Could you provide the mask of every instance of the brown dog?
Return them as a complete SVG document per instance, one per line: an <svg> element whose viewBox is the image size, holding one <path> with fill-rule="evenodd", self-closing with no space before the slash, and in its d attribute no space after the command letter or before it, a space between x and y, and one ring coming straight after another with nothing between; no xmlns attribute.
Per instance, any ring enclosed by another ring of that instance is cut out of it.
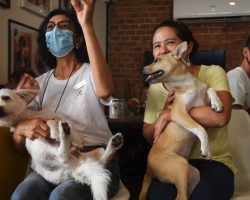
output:
<svg viewBox="0 0 250 200"><path fill-rule="evenodd" d="M187 43L183 42L172 52L168 54L162 55L156 58L154 62L143 69L143 73L147 76L147 81L154 83L164 82L164 86L169 90L175 90L175 99L171 106L171 116L174 122L170 122L160 136L156 143L154 143L149 153L147 167L143 182L142 189L139 198L141 200L146 200L148 190L153 177L157 177L160 181L174 183L177 189L177 195L176 199L181 200L187 200L200 179L199 171L188 163L187 158L191 150L196 137L196 135L199 139L201 144L201 152L203 157L209 159L211 158L206 130L189 116L188 111L193 107L206 105L210 102L212 108L217 112L221 112L223 109L222 103L213 88L207 88L207 85L203 83L194 75L189 70L189 65L185 62L183 58L187 48Z"/></svg>

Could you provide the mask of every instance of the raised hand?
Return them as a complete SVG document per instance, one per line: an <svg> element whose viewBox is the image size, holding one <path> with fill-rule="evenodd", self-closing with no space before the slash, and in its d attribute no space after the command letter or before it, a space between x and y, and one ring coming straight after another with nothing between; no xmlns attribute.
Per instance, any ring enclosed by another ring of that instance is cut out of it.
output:
<svg viewBox="0 0 250 200"><path fill-rule="evenodd" d="M96 1L97 0L71 0L71 3L76 12L79 23L84 27L85 26L92 25L93 21L93 17L94 9Z"/></svg>
<svg viewBox="0 0 250 200"><path fill-rule="evenodd" d="M17 89L34 89L38 91L39 91L40 88L38 83L35 78L34 78L30 75L28 74L24 74L21 78L21 79L16 88Z"/></svg>

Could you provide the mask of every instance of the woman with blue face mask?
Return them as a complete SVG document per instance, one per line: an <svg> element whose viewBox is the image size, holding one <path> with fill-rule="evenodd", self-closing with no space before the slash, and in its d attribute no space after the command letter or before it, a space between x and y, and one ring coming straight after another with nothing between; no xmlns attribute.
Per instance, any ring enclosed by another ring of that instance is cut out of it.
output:
<svg viewBox="0 0 250 200"><path fill-rule="evenodd" d="M96 0L70 0L75 11L54 10L45 18L40 27L38 41L42 60L52 69L35 79L40 86L40 92L29 105L29 108L35 110L41 110L45 109L65 117L73 121L81 135L86 146L90 146L93 150L96 147L105 146L112 135L107 123L100 100L104 100L112 94L113 90L113 84L111 74L104 57L94 31L92 19ZM12 196L12 200L49 200L70 199L68 200L92 199L90 189L88 186L76 183L73 178L57 185L51 184L33 170L16 189ZM39 137L47 138L49 135L49 129L45 120L38 118L22 121L17 124L16 131L13 135L13 142L17 149L21 151L25 151L25 138L29 138L33 140ZM115 156L108 165L107 167L111 174L111 182L108 191L109 199L115 195L118 190L120 177L117 157ZM32 79L27 79L27 81L32 81Z"/></svg>

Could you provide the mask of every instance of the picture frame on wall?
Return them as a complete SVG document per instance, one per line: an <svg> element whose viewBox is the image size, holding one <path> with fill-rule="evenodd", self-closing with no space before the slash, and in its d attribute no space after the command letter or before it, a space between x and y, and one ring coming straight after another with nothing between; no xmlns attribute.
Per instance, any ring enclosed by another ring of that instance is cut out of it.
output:
<svg viewBox="0 0 250 200"><path fill-rule="evenodd" d="M10 0L0 0L0 7L5 8L10 8Z"/></svg>
<svg viewBox="0 0 250 200"><path fill-rule="evenodd" d="M40 53L39 53L37 41L38 31L37 29L21 23L10 19L8 21L8 36L9 42L8 40L9 52L9 77L16 70L21 67L28 68L32 69L36 75L40 75L48 70L48 68L41 60Z"/></svg>
<svg viewBox="0 0 250 200"><path fill-rule="evenodd" d="M66 10L68 10L72 9L71 1L69 0L59 0L59 8Z"/></svg>
<svg viewBox="0 0 250 200"><path fill-rule="evenodd" d="M22 8L23 8L29 11L44 17L52 10L52 0L39 0L41 1L33 0L20 0L21 9Z"/></svg>

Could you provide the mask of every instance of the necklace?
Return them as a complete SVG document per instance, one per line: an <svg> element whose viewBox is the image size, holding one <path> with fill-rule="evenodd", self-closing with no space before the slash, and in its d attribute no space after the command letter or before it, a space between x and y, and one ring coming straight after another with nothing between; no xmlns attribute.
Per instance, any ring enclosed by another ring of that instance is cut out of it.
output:
<svg viewBox="0 0 250 200"><path fill-rule="evenodd" d="M55 109L54 113L56 113L61 102L62 98L64 94L70 79L77 65L77 63L72 70L68 78L63 90L59 100ZM42 106L44 98L45 93L47 89L48 84L51 77L54 74L55 70L56 69L54 69L49 76L46 82L46 83L41 99L40 103L39 110L42 110Z"/></svg>

